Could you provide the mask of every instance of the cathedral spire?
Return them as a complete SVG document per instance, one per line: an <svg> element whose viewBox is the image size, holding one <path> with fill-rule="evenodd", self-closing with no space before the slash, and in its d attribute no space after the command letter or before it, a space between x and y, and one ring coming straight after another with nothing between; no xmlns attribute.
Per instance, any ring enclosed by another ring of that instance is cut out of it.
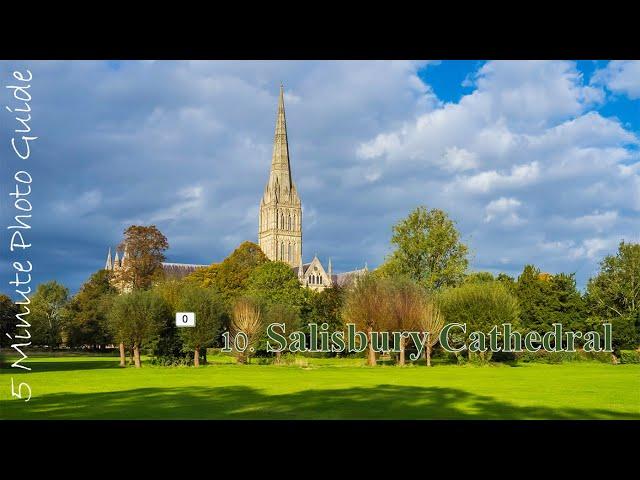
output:
<svg viewBox="0 0 640 480"><path fill-rule="evenodd" d="M284 186L291 188L293 184L291 174L286 123L285 109L284 104L284 88L281 83L279 98L273 149L272 158L272 163L271 167L272 175L277 172L276 178L280 176L280 183Z"/></svg>
<svg viewBox="0 0 640 480"><path fill-rule="evenodd" d="M111 249L109 246L108 254L105 266L105 270L111 270L112 268L112 260L111 253Z"/></svg>

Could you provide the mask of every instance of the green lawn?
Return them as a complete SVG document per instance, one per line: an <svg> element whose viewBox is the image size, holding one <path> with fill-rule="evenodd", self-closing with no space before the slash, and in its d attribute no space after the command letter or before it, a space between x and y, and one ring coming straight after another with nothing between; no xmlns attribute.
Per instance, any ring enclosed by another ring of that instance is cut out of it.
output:
<svg viewBox="0 0 640 480"><path fill-rule="evenodd" d="M559 365L531 364L480 367L441 365L430 368L415 366L401 368L390 366L371 368L361 366L362 359L308 359L308 366L235 365L220 357L214 357L214 363L197 369L184 367L155 367L145 363L142 369L118 368L117 357L82 356L36 357L31 360L32 372L24 375L6 367L0 376L0 419L631 419L640 419L640 365L610 365L593 362L568 363ZM16 384L27 380L33 390L33 399L27 403L10 398L11 376Z"/></svg>

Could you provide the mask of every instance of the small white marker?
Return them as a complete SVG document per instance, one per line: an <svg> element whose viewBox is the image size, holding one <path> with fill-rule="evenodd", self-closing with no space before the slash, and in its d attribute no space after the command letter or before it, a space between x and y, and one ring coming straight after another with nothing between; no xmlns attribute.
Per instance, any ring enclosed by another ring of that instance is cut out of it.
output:
<svg viewBox="0 0 640 480"><path fill-rule="evenodd" d="M176 327L195 327L195 312L176 312Z"/></svg>

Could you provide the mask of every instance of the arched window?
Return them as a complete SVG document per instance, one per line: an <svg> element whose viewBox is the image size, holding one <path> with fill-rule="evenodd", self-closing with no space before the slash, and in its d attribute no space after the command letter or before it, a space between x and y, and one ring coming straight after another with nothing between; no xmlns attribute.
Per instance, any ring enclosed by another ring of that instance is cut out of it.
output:
<svg viewBox="0 0 640 480"><path fill-rule="evenodd" d="M319 278L319 283L322 284L323 284L323 280L321 275Z"/></svg>
<svg viewBox="0 0 640 480"><path fill-rule="evenodd" d="M275 221L276 225L274 226L277 228L279 228L279 217L277 212L276 210Z"/></svg>
<svg viewBox="0 0 640 480"><path fill-rule="evenodd" d="M281 227L279 228L283 229L285 228L284 213L281 213L280 222Z"/></svg>
<svg viewBox="0 0 640 480"><path fill-rule="evenodd" d="M280 260L284 260L284 242L281 242L281 245Z"/></svg>
<svg viewBox="0 0 640 480"><path fill-rule="evenodd" d="M292 244L288 243L287 250L287 260L290 261L291 261L291 245Z"/></svg>

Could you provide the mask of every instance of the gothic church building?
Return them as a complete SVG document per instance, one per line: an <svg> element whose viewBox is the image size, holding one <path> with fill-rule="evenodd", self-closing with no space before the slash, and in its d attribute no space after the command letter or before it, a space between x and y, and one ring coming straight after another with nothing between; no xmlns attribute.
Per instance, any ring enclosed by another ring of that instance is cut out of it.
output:
<svg viewBox="0 0 640 480"><path fill-rule="evenodd" d="M316 255L309 263L303 263L303 246L302 231L303 217L302 204L292 176L287 131L284 101L284 88L280 86L273 150L269 177L260 204L258 223L258 244L269 259L273 261L281 261L289 264L303 285L314 290L323 290L333 285L345 285L368 270L366 264L364 268L338 274L333 274L330 258L326 270ZM164 263L163 267L166 274L176 279L187 275L196 269L208 265ZM117 271L126 265L126 252L121 261L117 254L112 262L110 249L105 269Z"/></svg>

